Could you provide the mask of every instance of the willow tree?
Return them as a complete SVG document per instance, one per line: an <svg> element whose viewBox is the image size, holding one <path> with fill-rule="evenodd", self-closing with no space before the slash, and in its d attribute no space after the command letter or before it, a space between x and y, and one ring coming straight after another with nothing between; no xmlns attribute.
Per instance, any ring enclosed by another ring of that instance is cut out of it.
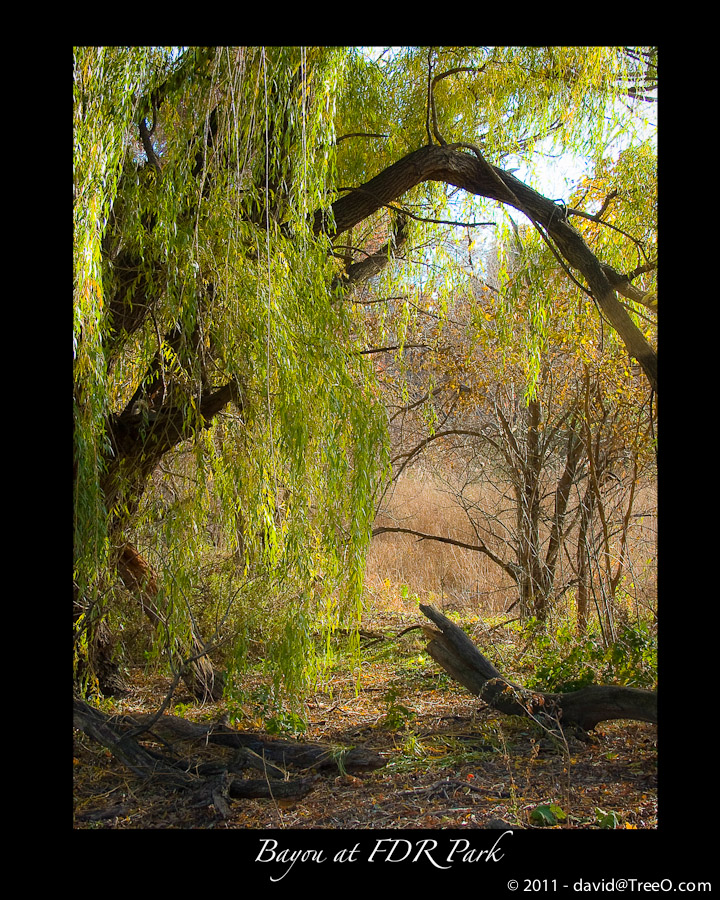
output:
<svg viewBox="0 0 720 900"><path fill-rule="evenodd" d="M166 542L186 547L207 513L207 494L223 501L215 509L241 557L258 534L269 562L308 587L320 574L332 585L341 573L351 596L358 591L371 508L367 502L382 440L380 412L368 390L361 358L354 354L347 311L335 287L330 238L313 233L311 212L330 207L332 176L332 105L343 54L330 50L272 49L163 51L89 48L75 52L75 361L75 619L81 635L92 634L107 610L104 599L118 563L131 563L127 550L146 489L161 460L179 448L193 447L195 489L188 515L168 517ZM162 644L191 627L183 585L193 565L191 548L157 587L154 617ZM288 641L309 610L300 593L287 617ZM135 565L136 590L144 591Z"/></svg>
<svg viewBox="0 0 720 900"><path fill-rule="evenodd" d="M526 160L551 135L557 150L601 152L610 118L615 122L653 86L655 53L641 48L413 48L396 50L376 61L360 48L247 48L77 48L74 53L74 617L76 657L82 657L110 611L118 573L152 611L158 644L170 652L180 674L207 649L188 602L197 536L211 521L236 558L241 579L251 571L254 551L279 598L272 638L288 678L301 677L315 619L334 625L343 609L357 609L375 492L384 469L384 419L364 350L364 322L348 299L359 283L391 274L395 284L417 285L436 261L432 242L443 221L486 203L514 208L524 214L554 251L560 268L578 283L656 387L656 352L638 324L633 306L649 289L630 282L652 270L622 257L603 260L572 222L567 208L502 169L505 159ZM180 454L192 487L182 503L158 513L167 460ZM157 559L172 551L172 559L157 572L136 557L133 542L153 516L158 522Z"/></svg>

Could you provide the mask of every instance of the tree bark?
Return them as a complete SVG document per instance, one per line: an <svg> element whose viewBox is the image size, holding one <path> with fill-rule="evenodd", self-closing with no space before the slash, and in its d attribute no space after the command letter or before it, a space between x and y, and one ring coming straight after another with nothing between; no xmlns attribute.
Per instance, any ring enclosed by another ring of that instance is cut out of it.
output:
<svg viewBox="0 0 720 900"><path fill-rule="evenodd" d="M75 584L73 590L73 639L74 683L79 684L95 681L103 695L109 697L120 697L128 693L129 687L122 675L115 653L117 642L103 617L91 624L82 624L87 618L92 623L94 619L92 608L84 603ZM86 652L77 646L84 631L89 639Z"/></svg>
<svg viewBox="0 0 720 900"><path fill-rule="evenodd" d="M283 778L285 773L282 767L288 766L304 770L343 769L356 771L381 768L386 764L385 759L375 752L359 748L342 749L336 750L317 744L293 741L259 733L242 733L222 723L199 724L171 715L154 716L146 714L135 714L116 717L110 723L121 731L147 726L150 734L168 742L186 741L200 745L214 744L241 751L244 765L268 773L273 777Z"/></svg>
<svg viewBox="0 0 720 900"><path fill-rule="evenodd" d="M530 717L552 731L570 726L587 732L603 720L628 719L657 723L657 692L614 685L591 685L575 692L561 693L547 693L532 691L510 682L483 656L465 632L431 606L421 604L420 609L439 629L425 627L423 631L429 640L428 653L456 680L495 709L505 714Z"/></svg>
<svg viewBox="0 0 720 900"><path fill-rule="evenodd" d="M548 613L548 595L543 589L540 532L540 519L541 507L540 486L543 458L540 446L540 404L538 398L530 399L527 407L524 445L516 463L518 479L515 489L517 498L516 509L516 524L519 546L518 561L521 574L519 585L520 607L523 617L535 616L540 623L546 621Z"/></svg>
<svg viewBox="0 0 720 900"><path fill-rule="evenodd" d="M75 698L73 706L73 725L106 748L131 771L143 778L157 776L164 779L172 788L185 788L191 786L192 780L190 776L152 754L142 747L138 743L131 735L120 735L111 725L107 716L79 698Z"/></svg>

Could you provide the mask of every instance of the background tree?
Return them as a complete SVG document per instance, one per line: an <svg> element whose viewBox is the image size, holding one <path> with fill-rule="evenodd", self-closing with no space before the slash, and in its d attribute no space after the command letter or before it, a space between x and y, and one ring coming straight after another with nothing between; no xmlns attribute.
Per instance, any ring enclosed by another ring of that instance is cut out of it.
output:
<svg viewBox="0 0 720 900"><path fill-rule="evenodd" d="M395 481L414 463L433 473L466 516L468 533L424 533L410 522L391 522L392 498L383 507L374 534L401 533L478 551L515 584L521 616L546 621L556 600L570 589L577 600L578 627L584 631L590 602L596 607L608 641L613 638L617 588L629 562L628 539L634 524L636 496L653 482L653 394L633 372L624 349L578 301L577 291L554 273L554 259L542 243L516 231L510 237L510 252L495 253L489 264L493 278L504 289L475 282L472 301L456 301L441 331L419 324L406 343L405 365L412 371L404 382L395 370L387 380L391 413ZM396 384L408 385L404 394Z"/></svg>

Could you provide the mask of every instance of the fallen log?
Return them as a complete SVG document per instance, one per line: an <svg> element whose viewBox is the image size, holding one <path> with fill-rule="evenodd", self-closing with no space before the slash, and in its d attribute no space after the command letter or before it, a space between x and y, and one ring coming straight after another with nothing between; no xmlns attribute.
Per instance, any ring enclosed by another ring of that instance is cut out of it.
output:
<svg viewBox="0 0 720 900"><path fill-rule="evenodd" d="M576 691L564 693L547 693L532 691L508 681L480 651L464 631L431 606L421 604L420 609L438 628L423 626L423 632L429 642L427 648L429 655L445 669L451 677L492 707L505 714L526 716L534 719L552 731L560 726L589 731L602 721L617 719L628 719L657 723L657 692L616 685L591 685Z"/></svg>
<svg viewBox="0 0 720 900"><path fill-rule="evenodd" d="M190 791L201 794L206 793L210 802L215 802L218 784L223 783L222 792L232 799L247 799L298 800L314 790L316 777L285 780L285 773L273 766L265 766L264 778L249 779L235 776L232 770L245 768L242 761L234 764L208 763L196 765L146 749L135 739L136 723L122 722L108 716L76 697L73 706L73 725L107 748L128 768L143 779L152 779L172 790Z"/></svg>
<svg viewBox="0 0 720 900"><path fill-rule="evenodd" d="M300 799L315 788L319 775L289 779L285 767L290 766L308 773L334 768L342 772L383 767L387 762L378 753L360 748L334 748L316 744L294 742L267 735L242 733L220 722L197 724L175 716L142 714L109 716L75 696L73 703L73 725L103 746L136 775L162 783L172 790L188 790L198 793L210 803L223 805L223 798L262 798L287 801ZM232 758L201 762L177 755L176 750L189 744L202 747L213 744L235 750ZM238 777L248 768L262 772L262 778ZM164 744L163 753L145 746L140 741Z"/></svg>
<svg viewBox="0 0 720 900"><path fill-rule="evenodd" d="M349 771L381 768L386 765L385 759L375 752L361 748L335 748L317 744L286 740L265 734L240 732L220 722L201 724L171 715L157 717L146 714L117 716L113 722L119 730L134 729L147 725L150 733L170 743L174 741L188 741L203 744L214 744L231 748L241 751L243 760L248 766L264 772L270 769L274 777L283 777L285 773L274 764L305 770L322 770L332 768Z"/></svg>
<svg viewBox="0 0 720 900"><path fill-rule="evenodd" d="M171 788L181 789L190 787L193 782L192 777L158 755L141 746L130 734L120 734L110 723L109 717L79 698L73 698L73 727L82 731L102 746L109 750L117 759L131 771L145 779L152 777L163 779Z"/></svg>

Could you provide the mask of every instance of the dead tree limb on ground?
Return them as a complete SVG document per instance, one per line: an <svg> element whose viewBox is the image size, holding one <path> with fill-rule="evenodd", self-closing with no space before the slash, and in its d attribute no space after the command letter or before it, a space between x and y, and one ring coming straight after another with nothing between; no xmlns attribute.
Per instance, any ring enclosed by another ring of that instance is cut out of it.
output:
<svg viewBox="0 0 720 900"><path fill-rule="evenodd" d="M201 793L209 786L215 790L221 780L227 798L299 799L314 789L317 779L315 772L331 769L346 771L376 769L385 765L385 761L378 753L360 748L332 748L316 744L294 742L263 735L242 733L221 723L198 724L170 715L139 714L110 717L76 696L73 707L74 726L111 751L115 757L134 773L144 779L152 778L173 790L190 790ZM194 747L204 748L208 743L234 750L232 757L208 761L196 761L186 755ZM287 766L300 770L308 776L288 780ZM263 773L261 778L242 778L241 773L248 769ZM162 753L145 745L146 742L163 745Z"/></svg>
<svg viewBox="0 0 720 900"><path fill-rule="evenodd" d="M128 729L136 730L147 722L150 734L169 743L188 742L201 746L211 744L231 748L239 752L246 766L271 773L273 777L284 777L285 773L281 767L289 766L301 770L315 770L332 769L351 770L376 769L385 765L385 759L378 754L360 747L350 748L333 748L318 744L293 741L259 733L244 733L220 722L200 724L173 715L163 715L156 720L154 716L147 714L135 714L116 717L111 722L121 733Z"/></svg>
<svg viewBox="0 0 720 900"><path fill-rule="evenodd" d="M600 722L613 719L628 719L657 723L657 692L616 685L591 685L576 691L564 693L545 693L529 690L510 682L485 658L465 632L431 606L421 604L420 609L438 628L423 627L429 642L427 649L431 657L448 672L450 676L501 713L531 717L552 731L557 729L558 724L588 731Z"/></svg>

